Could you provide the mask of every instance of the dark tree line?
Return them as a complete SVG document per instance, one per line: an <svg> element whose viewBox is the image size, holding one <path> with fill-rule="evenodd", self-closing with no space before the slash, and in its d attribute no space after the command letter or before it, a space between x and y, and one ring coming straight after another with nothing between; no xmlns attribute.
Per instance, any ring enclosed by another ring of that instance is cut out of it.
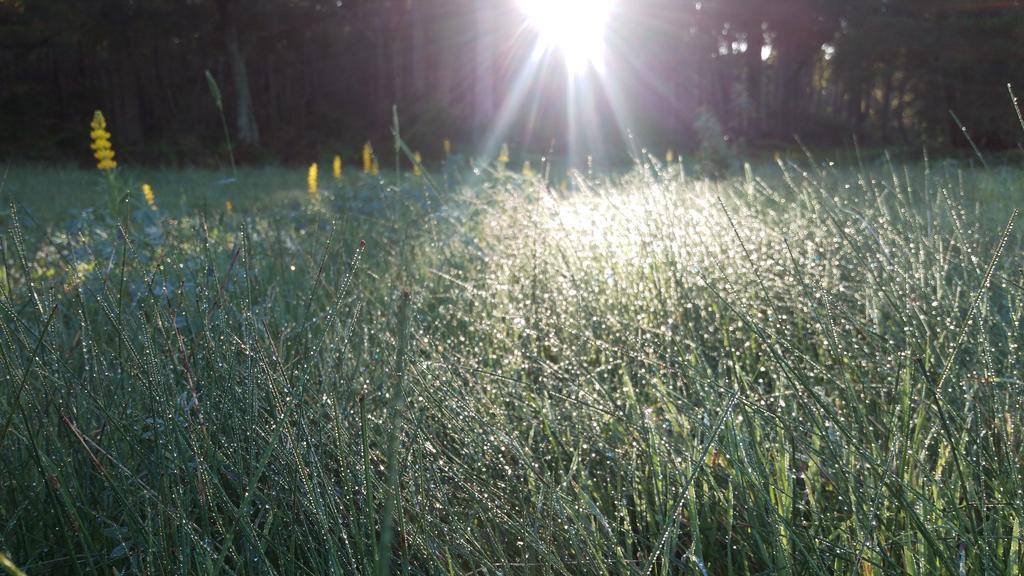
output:
<svg viewBox="0 0 1024 576"><path fill-rule="evenodd" d="M223 151L223 130L203 72L209 70L219 83L230 130L242 159L298 161L319 153L353 149L371 136L384 143L395 104L400 108L404 134L429 156L438 156L444 137L464 146L481 142L492 127L530 53L531 43L512 0L0 0L0 155L31 158L86 157L87 124L95 108L106 110L121 158L166 162L201 162ZM1015 148L1021 134L1006 84L1024 80L1024 11L1019 0L619 0L610 33L606 86L593 77L578 79L579 110L590 112L591 141L620 148L615 117L648 143L684 149L698 145L709 118L736 145L802 139L810 144L849 142L854 135L865 146L961 146L967 144L949 111L955 111L980 147ZM570 119L564 104L569 80L557 65L536 77L509 123L509 140L537 150L563 146Z"/></svg>

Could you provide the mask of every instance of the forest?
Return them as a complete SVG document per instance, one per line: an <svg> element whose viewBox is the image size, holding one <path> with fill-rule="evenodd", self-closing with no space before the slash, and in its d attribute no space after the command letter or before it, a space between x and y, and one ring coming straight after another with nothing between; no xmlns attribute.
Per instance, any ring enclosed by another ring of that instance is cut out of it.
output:
<svg viewBox="0 0 1024 576"><path fill-rule="evenodd" d="M0 156L12 159L89 161L80 152L87 143L85 129L95 108L107 111L123 158L142 163L204 165L224 146L224 131L206 71L223 94L223 110L240 162L300 162L316 154L355 149L368 139L387 139L396 105L407 137L430 159L441 157L444 138L468 147L481 142L531 57L531 34L511 0L0 0ZM851 146L898 148L967 148L964 130L981 149L1016 149L1020 136L1009 86L1024 75L1019 47L1024 41L1024 11L1018 0L619 0L608 31L608 62L603 72L568 78L558 66L529 78L531 104L517 107L507 139L523 151L562 151L572 107L564 104L566 83L592 83L591 100L580 105L598 117L587 153L611 159L623 157L622 133L640 133L644 145L693 150L705 138L721 136L731 148L750 152L764 146ZM629 119L615 124L613 108Z"/></svg>

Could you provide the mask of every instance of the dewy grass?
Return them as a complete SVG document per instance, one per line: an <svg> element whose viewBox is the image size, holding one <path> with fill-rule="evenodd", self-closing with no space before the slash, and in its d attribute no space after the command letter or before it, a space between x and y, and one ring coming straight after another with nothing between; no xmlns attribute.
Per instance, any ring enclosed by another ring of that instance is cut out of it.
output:
<svg viewBox="0 0 1024 576"><path fill-rule="evenodd" d="M687 177L681 165L663 168L653 159L614 179L575 175L573 192L559 192L507 171L481 176L447 167L441 188L426 179L351 175L322 185L311 203L300 171L242 169L228 190L212 173L159 171L122 175L160 190L160 211L148 210L137 198L130 221L118 222L102 210L62 212L31 200L39 189L75 195L68 207L95 205L96 181L73 170L13 169L5 191L26 206L0 214L0 426L0 549L26 573L649 574L1017 573L1021 564L1024 284L1021 233L1012 224L1020 173L1009 169L963 170L950 163L844 169L812 163L746 170L743 177L714 182Z"/></svg>

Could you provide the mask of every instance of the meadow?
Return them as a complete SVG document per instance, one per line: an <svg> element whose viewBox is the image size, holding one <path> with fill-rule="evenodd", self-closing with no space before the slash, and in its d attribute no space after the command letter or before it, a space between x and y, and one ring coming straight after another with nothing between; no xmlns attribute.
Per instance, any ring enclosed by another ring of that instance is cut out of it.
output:
<svg viewBox="0 0 1024 576"><path fill-rule="evenodd" d="M320 173L316 193L308 193L302 169L243 169L229 182L225 171L119 169L114 186L96 171L36 166L11 166L2 180L10 205L0 216L0 537L1 567L30 574L1016 574L1021 571L1024 504L1024 237L1014 225L1024 171L952 161L829 161L808 157L785 158L714 180L700 178L690 165L643 157L622 174L574 173L566 190L537 176L453 160L420 176ZM137 190L144 181L153 187L152 208Z"/></svg>

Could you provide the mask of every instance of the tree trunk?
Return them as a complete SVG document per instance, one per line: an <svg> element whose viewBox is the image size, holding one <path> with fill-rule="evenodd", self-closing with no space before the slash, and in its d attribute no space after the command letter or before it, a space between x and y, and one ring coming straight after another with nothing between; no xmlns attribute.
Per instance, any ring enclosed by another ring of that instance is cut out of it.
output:
<svg viewBox="0 0 1024 576"><path fill-rule="evenodd" d="M475 73L475 107L474 126L477 138L482 139L495 114L494 65L494 30L492 14L493 7L490 2L476 1L477 31Z"/></svg>
<svg viewBox="0 0 1024 576"><path fill-rule="evenodd" d="M454 35L449 33L453 24L443 19L432 20L436 28L432 34L435 39L439 38L440 45L435 49L435 60L431 65L434 71L432 75L431 90L434 103L442 109L446 110L452 108L452 92L457 64L461 61L462 53L460 44L453 39Z"/></svg>
<svg viewBox="0 0 1024 576"><path fill-rule="evenodd" d="M764 44L764 38L761 19L748 21L746 29L747 50L745 54L746 82L748 95L752 105L750 126L748 127L753 137L759 137L762 129L763 105L762 87L763 81L763 75L761 54Z"/></svg>
<svg viewBox="0 0 1024 576"><path fill-rule="evenodd" d="M376 79L375 86L374 109L373 123L380 125L387 125L390 114L390 108L394 100L390 75L384 72L389 69L390 56L388 50L391 49L391 44L386 42L375 42L374 54L376 71L374 75ZM389 8L389 4L381 3L376 8L373 18L373 28L376 38L386 38L387 30L385 20Z"/></svg>
<svg viewBox="0 0 1024 576"><path fill-rule="evenodd" d="M408 44L405 37L403 23L403 11L399 9L391 9L388 15L388 33L386 37L391 39L390 45L391 51L390 56L394 90L394 94L389 104L396 105L403 104L405 68L404 53Z"/></svg>
<svg viewBox="0 0 1024 576"><path fill-rule="evenodd" d="M127 37L123 37L116 43L120 48L114 58L114 74L116 90L114 98L115 102L114 118L118 129L117 133L121 142L128 147L142 145L144 138L140 85L133 61L137 47Z"/></svg>
<svg viewBox="0 0 1024 576"><path fill-rule="evenodd" d="M907 78L903 75L899 84L895 98L896 104L893 112L895 117L895 122L900 138L901 144L906 145L910 144L910 138L905 124L906 96L907 85L908 83Z"/></svg>
<svg viewBox="0 0 1024 576"><path fill-rule="evenodd" d="M160 44L158 43L154 46L153 57L153 70L156 81L156 86L167 106L167 112L172 119L179 117L177 100L175 94L167 80L168 75L166 69L167 58L165 57L164 52L160 50Z"/></svg>
<svg viewBox="0 0 1024 576"><path fill-rule="evenodd" d="M410 0L409 12L411 20L412 34L410 60L412 64L412 75L413 93L418 99L423 97L426 84L426 56L425 23L426 13L424 9L422 0Z"/></svg>
<svg viewBox="0 0 1024 576"><path fill-rule="evenodd" d="M789 138L799 133L803 101L803 85L806 78L805 73L812 57L802 50L803 47L795 44L781 44L777 48L776 84L777 97L776 126L777 136L784 138Z"/></svg>
<svg viewBox="0 0 1024 576"><path fill-rule="evenodd" d="M240 44L238 30L236 21L238 4L237 0L220 0L222 31L228 64L232 77L235 99L235 106L236 136L240 144L250 146L258 146L260 142L259 128L255 117L245 56Z"/></svg>
<svg viewBox="0 0 1024 576"><path fill-rule="evenodd" d="M61 121L65 121L68 117L66 92L62 81L63 75L61 71L61 63L60 55L54 50L49 50L49 58L51 70L51 80L57 106L57 116Z"/></svg>
<svg viewBox="0 0 1024 576"><path fill-rule="evenodd" d="M850 84L844 87L847 93L847 117L852 123L854 132L854 136L858 142L864 142L864 134L863 130L864 126L864 92L863 81L858 80L856 83Z"/></svg>
<svg viewBox="0 0 1024 576"><path fill-rule="evenodd" d="M883 82L879 114L879 121L881 142L883 146L887 146L890 142L890 122L891 100L893 81L893 76L892 71L886 70Z"/></svg>
<svg viewBox="0 0 1024 576"><path fill-rule="evenodd" d="M955 111L957 99L957 89L955 83L948 78L943 81L943 91L944 101L947 112L944 116L947 129L947 137L951 146L957 147L961 147L963 143L962 131L948 112Z"/></svg>
<svg viewBox="0 0 1024 576"><path fill-rule="evenodd" d="M260 141L259 129L254 113L246 63L241 49L239 45L237 30L234 25L230 25L225 38L227 43L228 57L234 85L236 100L236 127L238 140L242 145L258 146Z"/></svg>

